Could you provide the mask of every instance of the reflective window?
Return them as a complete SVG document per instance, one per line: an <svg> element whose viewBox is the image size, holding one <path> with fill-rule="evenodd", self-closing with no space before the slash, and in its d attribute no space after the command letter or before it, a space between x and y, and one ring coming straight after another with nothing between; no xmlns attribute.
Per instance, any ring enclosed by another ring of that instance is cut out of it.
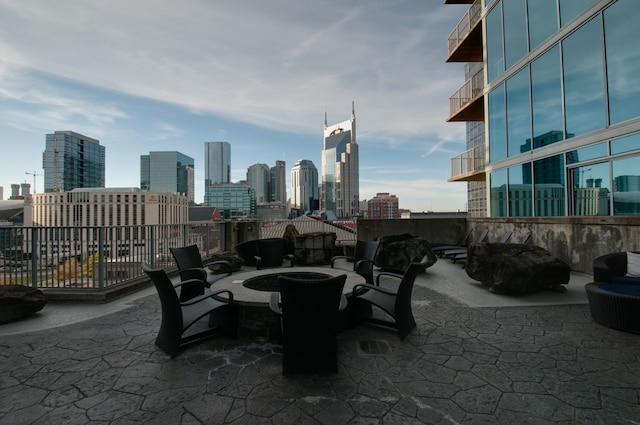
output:
<svg viewBox="0 0 640 425"><path fill-rule="evenodd" d="M640 215L640 157L632 157L618 160L612 162L613 191L614 215Z"/></svg>
<svg viewBox="0 0 640 425"><path fill-rule="evenodd" d="M632 135L613 140L611 142L610 147L612 155L631 151L640 149L640 132Z"/></svg>
<svg viewBox="0 0 640 425"><path fill-rule="evenodd" d="M604 11L604 16L609 103L610 124L614 124L640 116L640 64L640 50L629 43L637 38L638 24L629 16L636 16L639 5L637 1L629 0L620 0Z"/></svg>
<svg viewBox="0 0 640 425"><path fill-rule="evenodd" d="M509 0L503 2L504 26L505 68L508 69L520 59L524 57L527 53L526 8L525 0Z"/></svg>
<svg viewBox="0 0 640 425"><path fill-rule="evenodd" d="M505 112L504 89L504 85L501 85L490 93L488 97L489 121L489 138L490 162L501 160L506 158L506 131Z"/></svg>
<svg viewBox="0 0 640 425"><path fill-rule="evenodd" d="M508 182L509 204L509 216L532 216L533 211L532 196L531 163L526 163L508 169Z"/></svg>
<svg viewBox="0 0 640 425"><path fill-rule="evenodd" d="M535 216L561 216L565 215L565 200L564 165L563 154L534 162L534 177L535 181L534 185L535 195Z"/></svg>
<svg viewBox="0 0 640 425"><path fill-rule="evenodd" d="M534 142L532 147L536 148L548 145L564 139L562 111L562 92L559 48L557 45L531 63L532 99L532 114Z"/></svg>
<svg viewBox="0 0 640 425"><path fill-rule="evenodd" d="M490 173L490 196L491 202L490 209L492 217L505 217L508 215L507 206L507 170L498 170Z"/></svg>
<svg viewBox="0 0 640 425"><path fill-rule="evenodd" d="M530 113L529 88L529 77L528 68L524 68L506 82L507 139L507 152L508 156L514 156L531 150L531 136Z"/></svg>
<svg viewBox="0 0 640 425"><path fill-rule="evenodd" d="M560 10L560 16L561 26L565 25L575 17L595 0L587 1L589 0L559 0ZM538 0L533 0L537 3Z"/></svg>
<svg viewBox="0 0 640 425"><path fill-rule="evenodd" d="M572 151L567 152L567 164L572 164L590 160L607 156L607 144L604 142L598 144L579 149Z"/></svg>
<svg viewBox="0 0 640 425"><path fill-rule="evenodd" d="M530 50L532 50L558 30L557 7L556 0L528 0L528 16L529 38Z"/></svg>
<svg viewBox="0 0 640 425"><path fill-rule="evenodd" d="M503 42L502 23L502 10L499 4L491 10L486 19L486 26L487 38L486 42L487 66L488 81L491 82L504 72Z"/></svg>
<svg viewBox="0 0 640 425"><path fill-rule="evenodd" d="M605 108L603 66L603 57L601 45L602 34L601 33L600 20L596 17L565 39L563 43L563 56L565 91L566 125L567 138L605 127Z"/></svg>
<svg viewBox="0 0 640 425"><path fill-rule="evenodd" d="M571 169L573 211L571 215L582 216L606 216L610 215L610 184L609 163L605 162Z"/></svg>

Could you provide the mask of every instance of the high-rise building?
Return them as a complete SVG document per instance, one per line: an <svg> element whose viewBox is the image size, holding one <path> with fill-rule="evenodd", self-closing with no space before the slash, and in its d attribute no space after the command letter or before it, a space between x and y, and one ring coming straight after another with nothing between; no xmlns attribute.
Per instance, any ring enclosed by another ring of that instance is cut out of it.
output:
<svg viewBox="0 0 640 425"><path fill-rule="evenodd" d="M247 169L247 184L254 190L257 204L262 205L270 202L271 200L270 190L271 177L269 165L260 163L252 165Z"/></svg>
<svg viewBox="0 0 640 425"><path fill-rule="evenodd" d="M212 142L205 142L204 152L205 156L205 187L216 184L229 183L231 182L231 145L227 142L216 141Z"/></svg>
<svg viewBox="0 0 640 425"><path fill-rule="evenodd" d="M317 208L318 194L318 171L312 160L303 160L296 161L291 171L291 208L306 211L312 211Z"/></svg>
<svg viewBox="0 0 640 425"><path fill-rule="evenodd" d="M368 218L373 219L393 219L400 218L399 210L398 206L399 202L397 197L388 193L377 193L376 196L368 201Z"/></svg>
<svg viewBox="0 0 640 425"><path fill-rule="evenodd" d="M271 202L273 202L281 205L285 205L287 201L286 182L286 162L283 160L277 160L275 166L270 168L270 188Z"/></svg>
<svg viewBox="0 0 640 425"><path fill-rule="evenodd" d="M43 156L44 182L45 192L69 191L78 188L96 188L105 187L105 147L100 145L98 140L70 131L56 131L55 133L46 135L46 146Z"/></svg>
<svg viewBox="0 0 640 425"><path fill-rule="evenodd" d="M254 218L256 215L256 209L255 194L252 188L246 183L226 183L224 184L217 184L205 187L204 202L204 206L217 207L220 213L225 219L248 218Z"/></svg>
<svg viewBox="0 0 640 425"><path fill-rule="evenodd" d="M333 211L338 218L350 218L358 214L359 210L359 159L358 146L356 142L356 129L355 108L353 103L351 119L334 125L328 126L326 114L325 114L324 137L324 148L322 152L322 177L320 203L320 208L324 210Z"/></svg>
<svg viewBox="0 0 640 425"><path fill-rule="evenodd" d="M194 204L194 159L186 155L176 151L153 151L146 155L140 155L140 189L157 192L173 192L182 194L187 196L190 204Z"/></svg>
<svg viewBox="0 0 640 425"><path fill-rule="evenodd" d="M470 8L448 39L449 48L447 62L467 62L465 84L451 97L449 122L467 122L467 150L451 160L451 181L468 182L469 215L499 217L536 216L609 216L640 215L640 188L618 183L640 178L640 56L640 51L629 42L635 36L640 10L635 0L538 1L534 0L444 0L445 4L468 3Z"/></svg>

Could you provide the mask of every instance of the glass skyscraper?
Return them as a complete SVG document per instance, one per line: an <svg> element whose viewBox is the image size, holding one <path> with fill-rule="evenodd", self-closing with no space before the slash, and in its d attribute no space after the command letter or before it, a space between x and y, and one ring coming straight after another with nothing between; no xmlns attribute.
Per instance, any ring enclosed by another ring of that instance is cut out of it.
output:
<svg viewBox="0 0 640 425"><path fill-rule="evenodd" d="M189 203L194 204L194 159L177 151L153 151L146 155L141 155L140 160L140 186L142 190L161 192L179 193L187 196Z"/></svg>
<svg viewBox="0 0 640 425"><path fill-rule="evenodd" d="M306 211L312 211L316 209L316 205L318 198L318 171L312 160L303 160L296 161L291 171L291 208Z"/></svg>
<svg viewBox="0 0 640 425"><path fill-rule="evenodd" d="M46 134L46 146L43 155L44 183L44 192L53 192L68 191L78 188L105 188L105 147L100 145L98 140L70 131L57 131L52 134Z"/></svg>
<svg viewBox="0 0 640 425"><path fill-rule="evenodd" d="M205 187L217 184L230 183L231 179L230 177L231 153L231 148L229 142L216 141L211 142L205 142L204 150L205 158Z"/></svg>
<svg viewBox="0 0 640 425"><path fill-rule="evenodd" d="M451 181L468 181L469 197L478 206L473 215L490 217L599 216L640 215L640 189L634 185L619 184L640 179L640 64L640 50L633 45L640 10L635 0L445 0L445 4L469 3L471 7L449 37L448 62L469 62L477 72L467 72L467 81L450 99L450 121L474 122L474 127L467 127L467 151L451 159ZM487 202L479 201L481 191ZM474 136L480 143L471 142Z"/></svg>

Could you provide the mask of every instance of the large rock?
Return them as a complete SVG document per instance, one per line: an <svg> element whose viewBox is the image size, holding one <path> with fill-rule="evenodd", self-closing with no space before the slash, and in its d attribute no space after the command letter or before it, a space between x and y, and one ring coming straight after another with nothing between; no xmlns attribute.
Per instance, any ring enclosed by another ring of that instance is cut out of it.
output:
<svg viewBox="0 0 640 425"><path fill-rule="evenodd" d="M225 251L217 253L213 253L206 265L212 272L217 273L221 273L223 272L220 266L214 265L210 263L221 260L228 261L231 265L233 271L239 271L242 267L243 263L243 259L234 253L229 251Z"/></svg>
<svg viewBox="0 0 640 425"><path fill-rule="evenodd" d="M562 293L566 291L565 285L569 282L571 269L569 265L542 248L536 246L520 244L492 243L478 243L469 245L467 262L465 268L468 275L475 280L479 281L491 291L496 293L515 294L523 294L535 292L544 289L552 289Z"/></svg>
<svg viewBox="0 0 640 425"><path fill-rule="evenodd" d="M380 245L375 260L375 265L384 271L402 274L406 271L410 263L415 262L420 262L426 254L428 258L427 268L431 266L437 261L437 257L433 252L429 243L426 239L407 234L396 235L384 236L379 239Z"/></svg>
<svg viewBox="0 0 640 425"><path fill-rule="evenodd" d="M28 286L18 285L4 285L0 287L0 324L15 321L31 315L41 310L46 305L46 299L42 291Z"/></svg>
<svg viewBox="0 0 640 425"><path fill-rule="evenodd" d="M330 263L331 258L339 253L340 251L335 244L337 236L336 233L317 232L313 233L301 234L295 238L295 264L308 266L317 265L326 265Z"/></svg>

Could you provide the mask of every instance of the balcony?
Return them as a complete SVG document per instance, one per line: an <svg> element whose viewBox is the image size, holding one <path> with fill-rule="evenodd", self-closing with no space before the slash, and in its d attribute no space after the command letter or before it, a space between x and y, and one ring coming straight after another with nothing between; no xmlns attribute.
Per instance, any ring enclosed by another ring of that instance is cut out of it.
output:
<svg viewBox="0 0 640 425"><path fill-rule="evenodd" d="M481 145L466 151L450 159L451 176L448 180L449 182L470 181L485 181L486 175L484 171L485 163L485 146Z"/></svg>
<svg viewBox="0 0 640 425"><path fill-rule="evenodd" d="M484 121L484 67L482 67L459 89L449 98L450 108L450 117L445 121L450 122Z"/></svg>
<svg viewBox="0 0 640 425"><path fill-rule="evenodd" d="M475 0L458 24L448 37L448 56L445 62L483 62L483 46L481 18L482 14L482 8L480 0ZM464 4L469 3L460 1Z"/></svg>

